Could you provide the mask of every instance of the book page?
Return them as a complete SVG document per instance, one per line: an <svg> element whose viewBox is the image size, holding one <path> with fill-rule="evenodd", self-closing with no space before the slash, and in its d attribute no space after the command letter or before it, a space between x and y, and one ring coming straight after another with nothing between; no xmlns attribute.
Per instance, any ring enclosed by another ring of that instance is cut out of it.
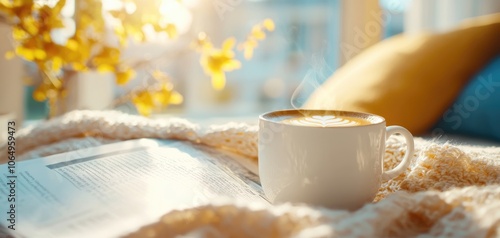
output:
<svg viewBox="0 0 500 238"><path fill-rule="evenodd" d="M182 209L217 201L226 200L246 202L266 202L255 175L237 164L228 155L206 147L185 142L144 139L135 141L129 141L93 148L17 163L16 179L15 230L6 229L21 237L116 237L137 230L142 226L156 221L164 214L174 209ZM0 170L3 174L0 178L0 201L7 201L9 180L6 165L1 165ZM10 208L4 205L0 209L2 218L0 224L5 228L10 226L7 215Z"/></svg>

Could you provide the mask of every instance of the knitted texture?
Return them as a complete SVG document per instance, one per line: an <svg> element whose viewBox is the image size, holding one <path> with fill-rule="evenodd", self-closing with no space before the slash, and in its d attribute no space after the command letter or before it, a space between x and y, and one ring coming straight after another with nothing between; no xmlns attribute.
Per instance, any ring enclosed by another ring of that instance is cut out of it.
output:
<svg viewBox="0 0 500 238"><path fill-rule="evenodd" d="M475 147L447 144L437 144L416 137L416 146L410 167L401 175L390 181L383 183L373 203L367 205L356 211L342 211L296 204L286 204L275 206L263 204L240 204L236 203L210 204L190 209L168 212L157 222L144 227L127 237L171 237L175 236L234 237L412 237L500 237L500 148ZM240 153L257 163L257 127L244 124L233 123L205 128L183 119L175 118L156 120L114 112L90 111L75 111L36 126L20 130L16 139L16 149L19 160L28 159L123 140L141 138L153 138L187 140ZM392 168L399 163L405 152L406 145L397 137L391 137L387 142L384 164L384 169ZM6 148L2 146L0 162L6 163Z"/></svg>

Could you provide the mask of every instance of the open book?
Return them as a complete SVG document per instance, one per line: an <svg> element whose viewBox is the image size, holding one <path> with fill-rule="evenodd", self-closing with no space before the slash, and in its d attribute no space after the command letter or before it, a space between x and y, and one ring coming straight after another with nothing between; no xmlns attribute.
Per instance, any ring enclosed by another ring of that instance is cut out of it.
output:
<svg viewBox="0 0 500 238"><path fill-rule="evenodd" d="M46 238L73 237L117 237L125 235L138 229L142 226L157 221L163 214L176 209L183 209L222 200L253 201L266 202L255 172L256 166L243 158L211 148L186 142L145 139L141 139L96 147L15 163L15 174L10 174L7 164L0 165L0 208L1 226L0 237L42 237ZM9 197L14 191L15 201L9 201ZM12 180L16 184L12 191Z"/></svg>

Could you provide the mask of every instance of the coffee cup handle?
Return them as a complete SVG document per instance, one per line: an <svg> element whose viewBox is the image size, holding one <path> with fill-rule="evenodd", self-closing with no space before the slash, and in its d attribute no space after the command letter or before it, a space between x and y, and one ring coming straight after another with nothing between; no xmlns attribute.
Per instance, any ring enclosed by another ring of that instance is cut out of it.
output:
<svg viewBox="0 0 500 238"><path fill-rule="evenodd" d="M405 138L407 146L407 150L401 162L394 168L388 171L384 171L382 175L383 181L387 181L396 177L405 171L410 164L414 151L414 142L412 134L406 129L400 126L390 126L386 128L386 139L390 137L391 135L399 133Z"/></svg>

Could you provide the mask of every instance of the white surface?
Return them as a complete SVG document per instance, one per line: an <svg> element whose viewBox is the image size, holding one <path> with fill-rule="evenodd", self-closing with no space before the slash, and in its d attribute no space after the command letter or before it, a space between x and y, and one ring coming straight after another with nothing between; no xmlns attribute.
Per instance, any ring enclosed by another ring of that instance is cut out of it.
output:
<svg viewBox="0 0 500 238"><path fill-rule="evenodd" d="M18 162L10 175L6 164L0 167L0 186L2 191L9 191L8 179L15 180L16 187L15 216L15 231L27 237L61 238L80 237L119 237L135 230L143 225L157 221L162 215L173 209L181 209L221 201L229 200L243 202L260 202L267 203L262 197L261 192L250 182L245 180L235 171L219 164L227 165L228 158L207 148L202 150L197 146L184 142L143 139L122 142L60 154L44 158ZM0 210L2 226L8 226L5 216L10 203L2 203ZM7 201L7 195L1 192L0 201Z"/></svg>
<svg viewBox="0 0 500 238"><path fill-rule="evenodd" d="M23 62L20 57L15 57L9 60L5 58L6 51L14 51L11 27L6 24L0 24L0 114L15 113L15 118L19 123L23 118L24 94L24 83L23 78L25 75ZM5 124L0 125L4 126Z"/></svg>

